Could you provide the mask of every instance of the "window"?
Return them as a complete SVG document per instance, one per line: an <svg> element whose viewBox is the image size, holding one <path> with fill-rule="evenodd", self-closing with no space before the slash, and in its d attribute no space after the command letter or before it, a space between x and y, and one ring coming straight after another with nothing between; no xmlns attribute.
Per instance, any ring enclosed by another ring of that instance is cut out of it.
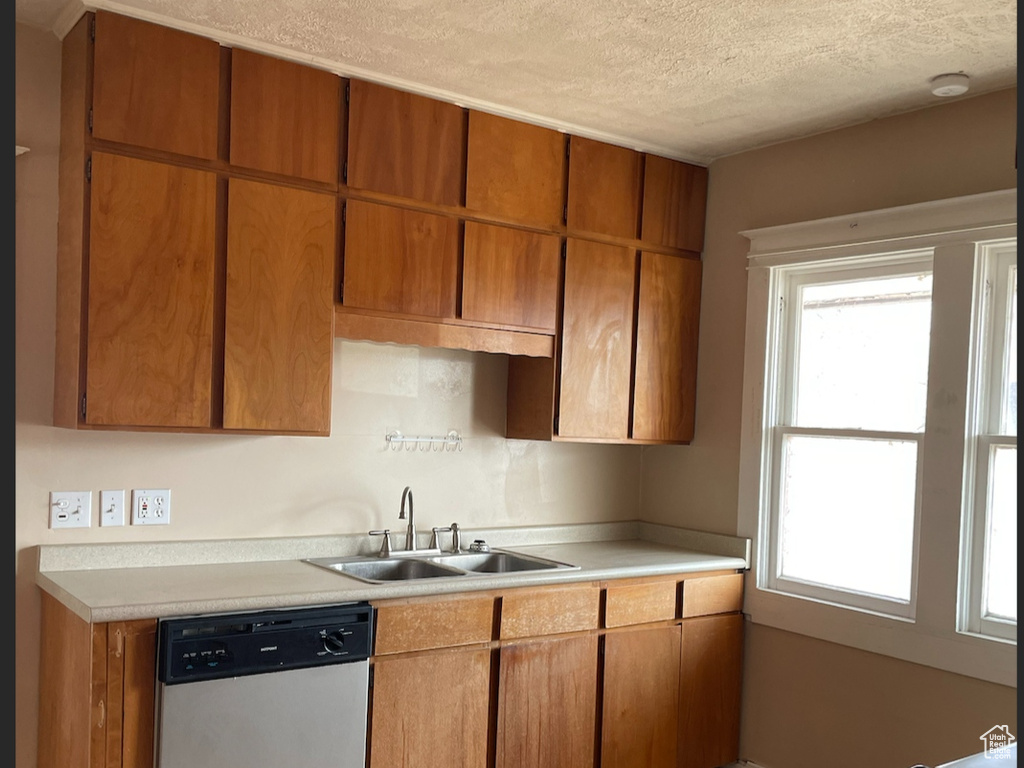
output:
<svg viewBox="0 0 1024 768"><path fill-rule="evenodd" d="M975 355L971 385L971 401L975 406L969 417L969 441L965 485L965 507L961 561L961 607L959 627L962 631L1016 641L1017 603L1017 461L1016 453L1017 417L1017 266L1015 241L987 244L980 248L975 285L974 347Z"/></svg>
<svg viewBox="0 0 1024 768"><path fill-rule="evenodd" d="M1016 189L749 231L747 326L743 391L738 530L753 541L751 579L743 606L751 621L1016 687Z"/></svg>
<svg viewBox="0 0 1024 768"><path fill-rule="evenodd" d="M925 423L931 306L931 251L924 251L845 262L778 267L773 272L773 302L779 303L768 333L776 339L769 363L775 370L766 419L771 488L769 516L770 540L765 584L770 588L899 616L911 616L920 484L918 460Z"/></svg>

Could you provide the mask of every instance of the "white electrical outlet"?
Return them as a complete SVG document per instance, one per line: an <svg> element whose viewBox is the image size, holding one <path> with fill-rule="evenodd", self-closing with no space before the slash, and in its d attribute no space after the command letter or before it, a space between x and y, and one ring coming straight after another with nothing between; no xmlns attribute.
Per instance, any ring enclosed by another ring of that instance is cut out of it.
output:
<svg viewBox="0 0 1024 768"><path fill-rule="evenodd" d="M100 491L100 526L121 526L125 525L125 490Z"/></svg>
<svg viewBox="0 0 1024 768"><path fill-rule="evenodd" d="M50 529L91 527L91 491L83 492L50 492L50 510L49 525Z"/></svg>
<svg viewBox="0 0 1024 768"><path fill-rule="evenodd" d="M131 521L132 525L147 525L170 524L170 489L137 489L132 491L132 514Z"/></svg>

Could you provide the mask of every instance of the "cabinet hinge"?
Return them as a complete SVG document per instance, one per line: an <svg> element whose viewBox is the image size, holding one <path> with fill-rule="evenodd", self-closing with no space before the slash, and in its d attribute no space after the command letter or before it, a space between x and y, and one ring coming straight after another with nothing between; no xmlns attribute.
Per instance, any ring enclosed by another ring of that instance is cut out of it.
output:
<svg viewBox="0 0 1024 768"><path fill-rule="evenodd" d="M88 130L91 136L93 132L93 109L90 108L88 115Z"/></svg>
<svg viewBox="0 0 1024 768"><path fill-rule="evenodd" d="M346 83L344 95L345 105L349 104L350 96L350 84Z"/></svg>
<svg viewBox="0 0 1024 768"><path fill-rule="evenodd" d="M89 27L89 35L91 41L95 42L96 36L96 20L94 15L90 20Z"/></svg>
<svg viewBox="0 0 1024 768"><path fill-rule="evenodd" d="M81 412L80 414L83 421L86 417L86 395L83 394L81 400Z"/></svg>
<svg viewBox="0 0 1024 768"><path fill-rule="evenodd" d="M346 221L347 211L347 202L342 204L341 215L343 225Z"/></svg>
<svg viewBox="0 0 1024 768"><path fill-rule="evenodd" d="M566 259L567 249L567 243L564 239L561 244L561 255L562 259Z"/></svg>
<svg viewBox="0 0 1024 768"><path fill-rule="evenodd" d="M342 181L347 184L347 161L344 161L342 168Z"/></svg>
<svg viewBox="0 0 1024 768"><path fill-rule="evenodd" d="M342 303L344 302L344 283L342 282L340 283L339 284L339 302Z"/></svg>
<svg viewBox="0 0 1024 768"><path fill-rule="evenodd" d="M567 204L563 206L563 215L562 219L563 223L567 223Z"/></svg>
<svg viewBox="0 0 1024 768"><path fill-rule="evenodd" d="M556 415L553 420L553 430L554 434L558 434L559 430L559 417L560 416Z"/></svg>
<svg viewBox="0 0 1024 768"><path fill-rule="evenodd" d="M91 157L89 157L86 162L86 177L87 181L91 181Z"/></svg>

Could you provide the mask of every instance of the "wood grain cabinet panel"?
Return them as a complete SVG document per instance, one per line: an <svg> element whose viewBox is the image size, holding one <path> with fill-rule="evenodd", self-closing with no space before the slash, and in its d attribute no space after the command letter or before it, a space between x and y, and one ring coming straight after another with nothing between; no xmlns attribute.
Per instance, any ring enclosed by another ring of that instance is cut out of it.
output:
<svg viewBox="0 0 1024 768"><path fill-rule="evenodd" d="M682 249L699 253L703 248L708 172L705 168L653 155L645 155L645 162L642 225L641 238L643 242Z"/></svg>
<svg viewBox="0 0 1024 768"><path fill-rule="evenodd" d="M224 428L323 433L329 432L334 309L333 298L336 227L336 200L333 195L231 178L228 189L227 264L225 309Z"/></svg>
<svg viewBox="0 0 1024 768"><path fill-rule="evenodd" d="M702 263L698 260L646 252L641 253L640 283L637 322L636 360L632 435L635 439L690 442L694 433L694 425Z"/></svg>
<svg viewBox="0 0 1024 768"><path fill-rule="evenodd" d="M643 165L643 155L633 150L577 136L570 136L567 212L567 225L570 231L582 231L627 238L636 238L638 234L641 174Z"/></svg>
<svg viewBox="0 0 1024 768"><path fill-rule="evenodd" d="M488 750L491 650L456 649L413 654L400 654L376 659L374 663L371 714L371 741L369 751L369 768L488 768Z"/></svg>
<svg viewBox="0 0 1024 768"><path fill-rule="evenodd" d="M459 225L455 218L353 200L348 200L345 233L343 305L349 307L439 318L451 318L455 315Z"/></svg>
<svg viewBox="0 0 1024 768"><path fill-rule="evenodd" d="M93 137L210 160L217 158L220 45L212 40L147 22L102 11L96 11L93 92Z"/></svg>
<svg viewBox="0 0 1024 768"><path fill-rule="evenodd" d="M495 768L591 768L594 764L597 700L598 640L594 634L553 640L545 640L503 646L500 652Z"/></svg>
<svg viewBox="0 0 1024 768"><path fill-rule="evenodd" d="M606 635L604 648L601 763L602 768L676 768L679 700L680 632L678 625L665 627L610 632Z"/></svg>
<svg viewBox="0 0 1024 768"><path fill-rule="evenodd" d="M560 401L558 434L562 437L627 439L629 430L630 386L633 336L636 261L635 252L628 248L569 238L567 245L564 284L564 299L562 329Z"/></svg>
<svg viewBox="0 0 1024 768"><path fill-rule="evenodd" d="M686 578L682 583L682 603L681 614L683 618L742 611L744 578L742 573Z"/></svg>
<svg viewBox="0 0 1024 768"><path fill-rule="evenodd" d="M552 586L548 588L527 588L506 592L502 598L500 621L500 639L511 639L597 629L600 604L600 588L593 584Z"/></svg>
<svg viewBox="0 0 1024 768"><path fill-rule="evenodd" d="M482 322L554 331L557 311L561 239L557 236L474 222L465 222L462 315L463 319Z"/></svg>
<svg viewBox="0 0 1024 768"><path fill-rule="evenodd" d="M740 700L742 684L743 614L733 613L685 620L681 623L681 635L678 749L679 753L678 768L712 768L728 764L738 759Z"/></svg>
<svg viewBox="0 0 1024 768"><path fill-rule="evenodd" d="M471 110L469 116L466 182L466 209L494 215L518 222L551 228L562 226L564 207L565 136L554 130L510 119Z"/></svg>
<svg viewBox="0 0 1024 768"><path fill-rule="evenodd" d="M494 597L471 597L459 595L454 597L387 603L376 606L376 636L374 653L380 655L484 643L492 639L494 620Z"/></svg>
<svg viewBox="0 0 1024 768"><path fill-rule="evenodd" d="M457 105L359 80L349 80L348 164L347 183L350 187L397 195L433 204L454 206L461 205L465 157L465 111Z"/></svg>
<svg viewBox="0 0 1024 768"><path fill-rule="evenodd" d="M216 178L212 173L97 152L92 155L87 343L86 423L98 425L195 427L210 426L211 416Z"/></svg>
<svg viewBox="0 0 1024 768"><path fill-rule="evenodd" d="M674 619L676 615L677 595L677 586L675 580L640 583L610 583L605 591L605 627L612 628Z"/></svg>
<svg viewBox="0 0 1024 768"><path fill-rule="evenodd" d="M308 66L236 48L231 52L231 80L230 161L233 165L322 182L336 184L341 176L338 151L342 79L335 74Z"/></svg>

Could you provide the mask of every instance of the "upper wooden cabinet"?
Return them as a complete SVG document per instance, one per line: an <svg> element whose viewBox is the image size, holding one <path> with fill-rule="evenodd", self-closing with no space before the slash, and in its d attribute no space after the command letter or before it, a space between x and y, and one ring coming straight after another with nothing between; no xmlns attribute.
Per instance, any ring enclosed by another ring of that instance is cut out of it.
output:
<svg viewBox="0 0 1024 768"><path fill-rule="evenodd" d="M228 188L227 248L224 366L224 428L328 434L329 430L333 338L333 299L336 229L336 200L333 195L232 178Z"/></svg>
<svg viewBox="0 0 1024 768"><path fill-rule="evenodd" d="M632 438L653 441L689 442L693 437L696 388L696 372L702 264L699 260L644 251L640 256L640 282L637 318L636 365L633 400Z"/></svg>
<svg viewBox="0 0 1024 768"><path fill-rule="evenodd" d="M211 426L216 179L213 173L97 152L93 153L89 238L85 423L95 425L194 427Z"/></svg>
<svg viewBox="0 0 1024 768"><path fill-rule="evenodd" d="M644 167L644 185L641 239L646 244L665 246L699 253L703 248L708 172L705 168L653 155L646 155Z"/></svg>
<svg viewBox="0 0 1024 768"><path fill-rule="evenodd" d="M512 221L548 228L557 228L563 224L565 177L565 135L554 130L472 110L469 115L466 184L466 208Z"/></svg>
<svg viewBox="0 0 1024 768"><path fill-rule="evenodd" d="M557 432L559 436L579 438L625 439L629 437L629 406L634 314L636 257L633 249L569 238L565 269L565 289L561 343L559 426Z"/></svg>
<svg viewBox="0 0 1024 768"><path fill-rule="evenodd" d="M231 81L230 162L234 165L295 177L334 184L340 179L339 134L342 80L331 72L235 48L231 55Z"/></svg>
<svg viewBox="0 0 1024 768"><path fill-rule="evenodd" d="M92 135L96 138L211 160L217 158L220 67L220 45L209 39L115 14L97 10L95 17Z"/></svg>
<svg viewBox="0 0 1024 768"><path fill-rule="evenodd" d="M462 299L462 317L467 320L551 331L555 331L560 271L561 240L558 236L469 221L465 224Z"/></svg>
<svg viewBox="0 0 1024 768"><path fill-rule="evenodd" d="M351 80L349 84L349 104L347 182L349 187L396 195L438 205L457 206L461 204L465 162L465 111L456 105L363 81Z"/></svg>
<svg viewBox="0 0 1024 768"><path fill-rule="evenodd" d="M348 200L346 210L343 297L344 307L450 319L455 316L459 223L450 217L355 200Z"/></svg>
<svg viewBox="0 0 1024 768"><path fill-rule="evenodd" d="M638 233L641 176L644 157L636 151L572 135L570 141L567 209L567 226L572 234L587 232L624 238L635 239Z"/></svg>

